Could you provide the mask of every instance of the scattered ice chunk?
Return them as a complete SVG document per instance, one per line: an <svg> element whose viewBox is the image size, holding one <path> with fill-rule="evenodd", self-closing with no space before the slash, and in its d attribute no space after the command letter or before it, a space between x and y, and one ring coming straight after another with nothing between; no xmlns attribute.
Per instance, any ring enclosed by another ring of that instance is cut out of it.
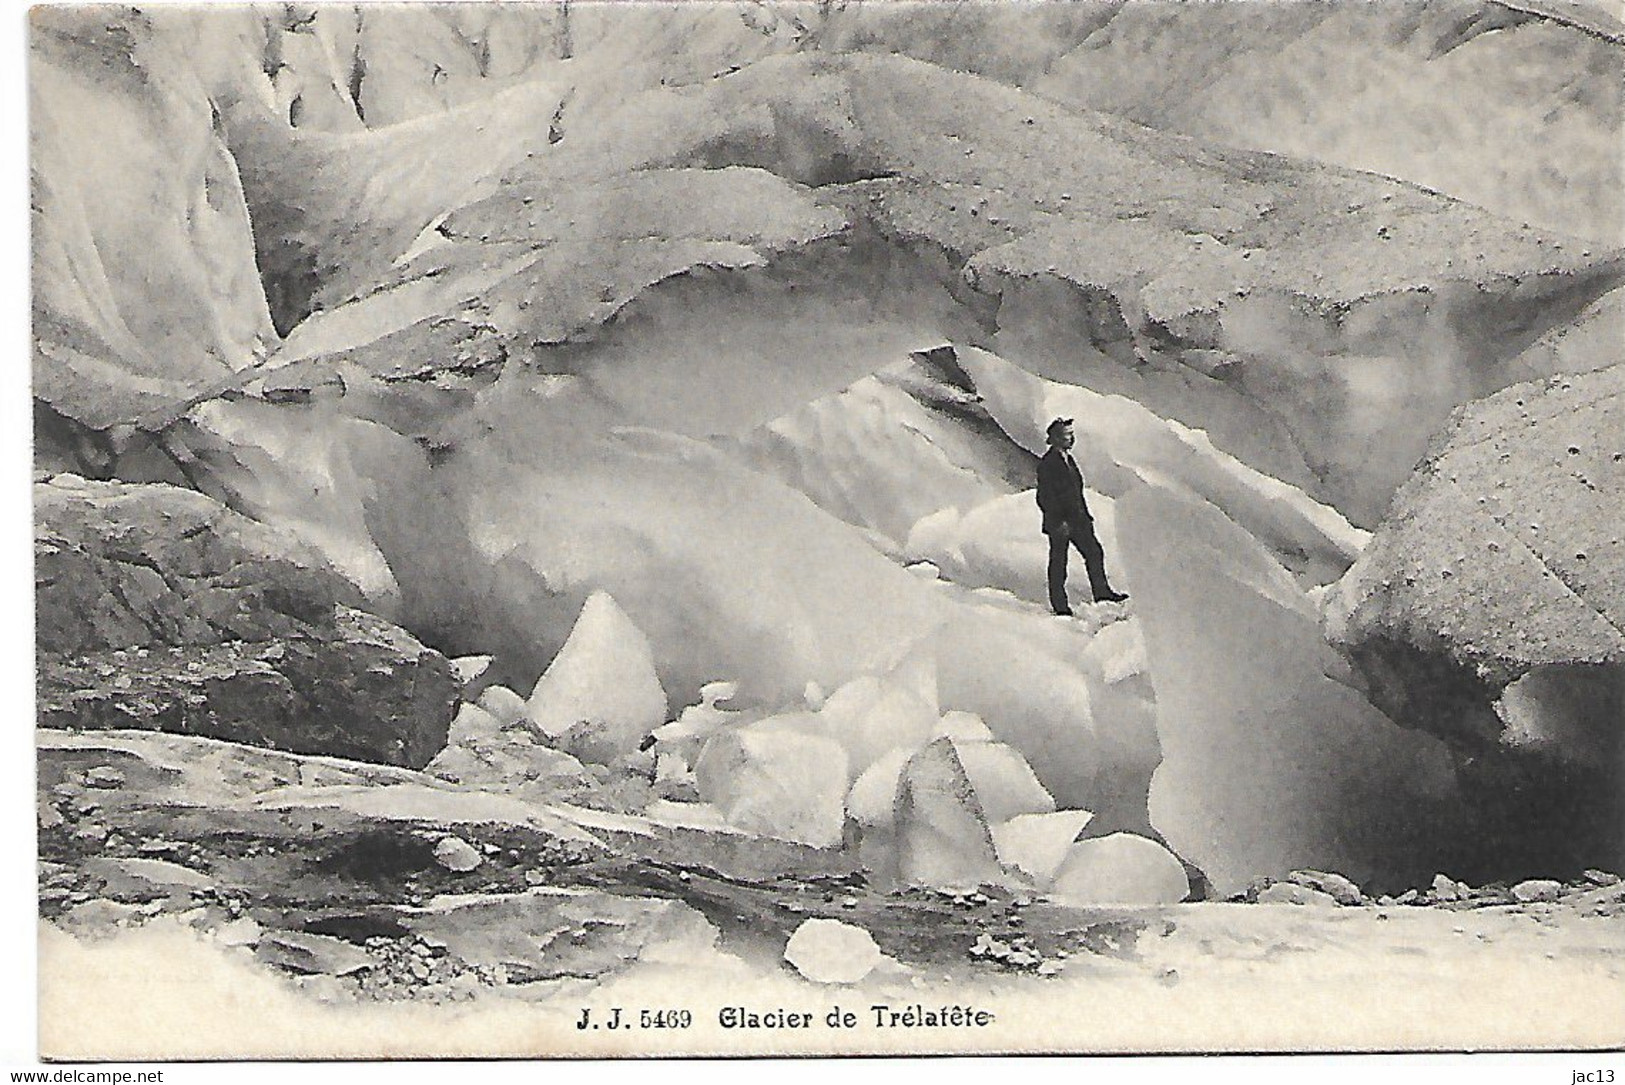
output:
<svg viewBox="0 0 1625 1085"><path fill-rule="evenodd" d="M486 673L494 658L490 655L471 655L454 658L450 660L456 678L465 688Z"/></svg>
<svg viewBox="0 0 1625 1085"><path fill-rule="evenodd" d="M1047 886L1067 857L1074 842L1093 817L1089 811L1064 810L1051 813L1023 814L994 826L992 832L998 856L1003 863L1021 870L1041 886Z"/></svg>
<svg viewBox="0 0 1625 1085"><path fill-rule="evenodd" d="M693 828L712 829L725 827L727 823L721 811L711 803L677 802L658 798L649 804L644 815L651 820L674 826Z"/></svg>
<svg viewBox="0 0 1625 1085"><path fill-rule="evenodd" d="M485 688L479 695L475 703L498 719L504 728L527 717L527 706L523 697L507 687L499 685L493 685Z"/></svg>
<svg viewBox="0 0 1625 1085"><path fill-rule="evenodd" d="M957 710L950 710L942 715L938 723L937 737L946 737L959 742L992 741L994 737L992 732L981 718L974 713Z"/></svg>
<svg viewBox="0 0 1625 1085"><path fill-rule="evenodd" d="M216 928L213 934L213 939L224 946L255 946L263 935L260 924L248 916L240 916Z"/></svg>
<svg viewBox="0 0 1625 1085"><path fill-rule="evenodd" d="M930 739L936 728L938 713L917 689L889 675L885 677L861 676L845 684L828 698L818 713L830 733L848 753L848 768L856 777L884 754L893 749L916 749Z"/></svg>
<svg viewBox="0 0 1625 1085"><path fill-rule="evenodd" d="M87 771L84 775L84 783L86 787L97 789L116 789L122 787L125 782L124 774L108 766L97 766Z"/></svg>
<svg viewBox="0 0 1625 1085"><path fill-rule="evenodd" d="M884 754L858 776L848 795L847 806L848 816L865 827L888 826L892 824L899 783L903 771L915 751L898 747Z"/></svg>
<svg viewBox="0 0 1625 1085"><path fill-rule="evenodd" d="M529 716L543 733L557 737L585 722L590 733L580 736L573 753L603 763L637 748L643 739L666 720L667 698L656 673L648 640L607 593L595 591L587 600L566 643L538 681L527 704Z"/></svg>
<svg viewBox="0 0 1625 1085"><path fill-rule="evenodd" d="M885 958L869 932L859 927L836 920L815 918L804 921L791 936L784 951L784 958L804 977L816 983L857 983L869 975Z"/></svg>
<svg viewBox="0 0 1625 1085"><path fill-rule="evenodd" d="M656 740L663 746L683 754L697 751L699 745L712 734L723 727L742 720L743 714L722 708L721 704L737 694L738 684L731 682L712 682L700 688L701 703L684 708L676 720L658 727L652 732Z"/></svg>
<svg viewBox="0 0 1625 1085"><path fill-rule="evenodd" d="M450 726L448 734L448 745L453 746L483 740L495 739L504 730L505 724L498 716L477 704L463 703L460 707Z"/></svg>
<svg viewBox="0 0 1625 1085"><path fill-rule="evenodd" d="M939 738L911 757L903 772L897 800L896 847L898 877L904 884L969 892L986 883L997 883L1003 878L988 823L952 741Z"/></svg>
<svg viewBox="0 0 1625 1085"><path fill-rule="evenodd" d="M738 693L739 687L737 682L727 681L718 681L705 684L699 690L703 706L716 711L723 702L731 701Z"/></svg>
<svg viewBox="0 0 1625 1085"><path fill-rule="evenodd" d="M1115 833L1101 838L1082 841L1072 845L1046 893L1055 902L1076 906L1109 905L1152 905L1178 903L1189 894L1188 880L1181 862L1164 847L1143 837L1125 833Z"/></svg>
<svg viewBox="0 0 1625 1085"><path fill-rule="evenodd" d="M1006 821L1023 814L1049 813L1055 809L1054 799L1041 785L1030 766L1014 748L1000 742L953 742L955 751L974 789L982 811L990 824Z"/></svg>
<svg viewBox="0 0 1625 1085"><path fill-rule="evenodd" d="M848 783L847 755L839 743L779 716L741 728L717 733L706 744L695 767L696 786L702 799L717 806L731 825L747 831L821 847L837 846L842 841Z"/></svg>

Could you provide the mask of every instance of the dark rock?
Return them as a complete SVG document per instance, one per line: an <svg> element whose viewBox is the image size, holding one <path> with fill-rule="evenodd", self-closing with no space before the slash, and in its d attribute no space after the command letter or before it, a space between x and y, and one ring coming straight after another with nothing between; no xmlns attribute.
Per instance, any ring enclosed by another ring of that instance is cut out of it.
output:
<svg viewBox="0 0 1625 1085"><path fill-rule="evenodd" d="M425 765L444 745L459 686L447 659L388 622L345 605L355 590L300 545L202 495L162 484L98 483L62 476L36 487L36 587L39 718L45 726L64 728L134 728L202 735L288 750L413 766Z"/></svg>
<svg viewBox="0 0 1625 1085"><path fill-rule="evenodd" d="M663 944L678 943L690 950L710 947L719 935L701 913L679 901L622 896L590 890L542 887L519 893L437 898L420 907L399 906L394 910L401 923L416 935L444 944L450 957L468 967L501 972L513 981L524 982L570 976L599 976L635 961L647 950Z"/></svg>
<svg viewBox="0 0 1625 1085"><path fill-rule="evenodd" d="M307 974L346 975L370 969L375 965L372 958L363 950L337 938L296 932L280 932L262 938L257 945L254 955L262 962L291 971Z"/></svg>

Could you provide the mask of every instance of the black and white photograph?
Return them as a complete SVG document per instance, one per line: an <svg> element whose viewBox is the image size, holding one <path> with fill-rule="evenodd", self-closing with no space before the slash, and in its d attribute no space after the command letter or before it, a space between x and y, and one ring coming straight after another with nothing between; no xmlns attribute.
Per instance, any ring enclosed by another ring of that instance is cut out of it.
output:
<svg viewBox="0 0 1625 1085"><path fill-rule="evenodd" d="M48 4L11 14L26 29L29 358L32 550L32 821L10 831L37 841L37 1053L44 1062L1489 1052L1588 1052L1529 1082L1609 1085L1625 1031L1625 5L1615 0L563 0L516 3Z"/></svg>

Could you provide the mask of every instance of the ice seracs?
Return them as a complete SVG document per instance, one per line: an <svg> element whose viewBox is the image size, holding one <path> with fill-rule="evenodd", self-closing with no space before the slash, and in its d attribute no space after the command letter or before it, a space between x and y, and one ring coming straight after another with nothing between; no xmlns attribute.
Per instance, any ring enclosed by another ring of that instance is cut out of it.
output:
<svg viewBox="0 0 1625 1085"><path fill-rule="evenodd" d="M1156 692L1158 738L1163 754L1148 795L1151 824L1182 857L1205 872L1217 893L1229 895L1257 876L1283 877L1296 868L1336 870L1377 889L1412 883L1437 867L1436 851L1452 838L1464 815L1456 796L1455 772L1442 742L1395 725L1344 680L1349 666L1321 637L1316 610L1291 577L1252 536L1207 501L1163 486L1146 485L1119 500L1119 529Z"/></svg>

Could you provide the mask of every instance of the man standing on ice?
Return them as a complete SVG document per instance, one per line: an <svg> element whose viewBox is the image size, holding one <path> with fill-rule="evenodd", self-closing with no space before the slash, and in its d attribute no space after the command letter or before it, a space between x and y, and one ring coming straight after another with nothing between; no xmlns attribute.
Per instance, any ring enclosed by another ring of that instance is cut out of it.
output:
<svg viewBox="0 0 1625 1085"><path fill-rule="evenodd" d="M1037 473L1037 502L1042 512L1042 531L1049 536L1048 588L1051 607L1056 615L1072 616L1066 592L1069 546L1075 546L1084 557L1094 602L1121 602L1129 597L1111 588L1105 569L1103 550L1095 535L1093 521L1086 504L1081 473L1070 453L1075 441L1072 419L1057 418L1047 426L1046 437L1049 448L1040 460Z"/></svg>

